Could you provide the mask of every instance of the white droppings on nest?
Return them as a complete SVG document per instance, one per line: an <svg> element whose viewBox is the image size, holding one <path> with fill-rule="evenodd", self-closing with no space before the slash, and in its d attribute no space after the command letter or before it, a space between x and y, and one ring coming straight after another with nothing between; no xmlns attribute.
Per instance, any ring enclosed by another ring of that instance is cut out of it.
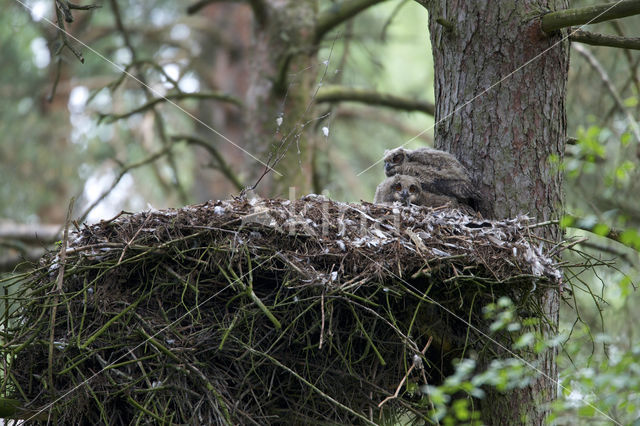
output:
<svg viewBox="0 0 640 426"><path fill-rule="evenodd" d="M337 239L336 244L343 252L346 251L346 247L344 242L342 240L338 240Z"/></svg>
<svg viewBox="0 0 640 426"><path fill-rule="evenodd" d="M388 237L389 236L380 230L381 229L374 228L370 232L380 239L387 239Z"/></svg>
<svg viewBox="0 0 640 426"><path fill-rule="evenodd" d="M544 267L539 260L537 255L529 245L525 252L524 258L531 266L533 275L538 276L542 276L544 273Z"/></svg>
<svg viewBox="0 0 640 426"><path fill-rule="evenodd" d="M501 247L502 246L506 243L505 242L491 235L486 235L486 238L491 242L496 245Z"/></svg>
<svg viewBox="0 0 640 426"><path fill-rule="evenodd" d="M445 251L432 247L431 250L432 251L434 255L441 257L450 257L451 255L451 254Z"/></svg>
<svg viewBox="0 0 640 426"><path fill-rule="evenodd" d="M270 213L271 213L270 209L264 206L257 206L252 209L252 212L242 217L241 220L242 226L246 226L253 223L258 224L265 226L271 227L275 227L277 223Z"/></svg>
<svg viewBox="0 0 640 426"><path fill-rule="evenodd" d="M214 214L219 215L223 215L225 212L226 211L224 207L220 206L215 206L214 209Z"/></svg>

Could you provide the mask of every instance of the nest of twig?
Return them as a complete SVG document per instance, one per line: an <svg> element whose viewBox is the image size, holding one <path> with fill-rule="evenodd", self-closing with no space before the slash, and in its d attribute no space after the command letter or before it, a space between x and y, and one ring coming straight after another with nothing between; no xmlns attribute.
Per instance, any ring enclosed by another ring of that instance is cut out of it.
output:
<svg viewBox="0 0 640 426"><path fill-rule="evenodd" d="M423 395L406 392L406 383L438 383L444 373L444 359L463 347L477 345L479 336L468 330L466 320L480 328L483 305L505 294L523 305L531 304L529 294L546 285L557 285L558 272L529 234L530 222L526 217L503 221L484 221L453 210L340 203L309 195L301 200L240 200L212 202L180 209L127 214L83 228L70 235L63 266L60 253L52 253L42 260L41 266L23 278L4 323L8 338L3 351L11 356L2 387L32 413L44 412L57 422L71 424L178 423L182 424L355 423L377 422L383 410L426 417L430 408ZM413 368L415 355L423 359L420 368ZM397 397L392 397L400 383L405 383Z"/></svg>

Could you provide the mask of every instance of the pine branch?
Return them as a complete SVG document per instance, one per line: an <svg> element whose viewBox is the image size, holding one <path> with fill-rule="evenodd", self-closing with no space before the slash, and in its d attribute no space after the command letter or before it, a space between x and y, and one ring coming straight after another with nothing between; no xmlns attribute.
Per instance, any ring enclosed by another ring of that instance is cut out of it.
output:
<svg viewBox="0 0 640 426"><path fill-rule="evenodd" d="M315 38L316 42L320 41L324 36L328 32L337 26L364 10L374 5L387 0L349 0L334 4L318 16L315 34Z"/></svg>
<svg viewBox="0 0 640 426"><path fill-rule="evenodd" d="M403 98L388 94L383 94L375 91L337 86L325 86L320 88L316 97L316 102L320 103L325 102L358 102L370 105L379 105L406 111L419 111L433 116L435 112L435 106L428 102Z"/></svg>
<svg viewBox="0 0 640 426"><path fill-rule="evenodd" d="M606 46L627 49L640 50L640 38L631 38L607 35L579 30L575 30L568 38L573 42L579 42L585 44L597 46Z"/></svg>
<svg viewBox="0 0 640 426"><path fill-rule="evenodd" d="M542 29L545 33L549 34L562 28L587 24L591 24L625 17L640 14L640 0L624 0L622 1L592 6L563 10L546 14L541 19L541 23Z"/></svg>

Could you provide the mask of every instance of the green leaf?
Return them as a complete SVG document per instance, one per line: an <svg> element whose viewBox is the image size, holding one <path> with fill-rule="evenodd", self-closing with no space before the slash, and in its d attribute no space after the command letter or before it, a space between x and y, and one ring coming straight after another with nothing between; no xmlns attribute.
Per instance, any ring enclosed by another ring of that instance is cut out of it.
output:
<svg viewBox="0 0 640 426"><path fill-rule="evenodd" d="M561 228L566 228L572 226L574 222L574 217L566 215L562 217L559 224Z"/></svg>
<svg viewBox="0 0 640 426"><path fill-rule="evenodd" d="M602 236L606 236L610 231L610 227L605 224L601 223L597 223L592 229L592 233Z"/></svg>
<svg viewBox="0 0 640 426"><path fill-rule="evenodd" d="M578 413L580 416L587 417L592 417L595 415L596 411L594 406L590 405L586 405L584 406L583 406L578 409Z"/></svg>
<svg viewBox="0 0 640 426"><path fill-rule="evenodd" d="M626 146L631 142L632 138L631 133L627 132L626 132L622 134L620 138L620 141L623 146Z"/></svg>
<svg viewBox="0 0 640 426"><path fill-rule="evenodd" d="M620 236L620 241L624 244L635 248L640 250L640 236L635 229L626 229Z"/></svg>
<svg viewBox="0 0 640 426"><path fill-rule="evenodd" d="M530 346L534 341L534 337L533 333L525 333L517 339L513 346L514 349L522 349L522 348Z"/></svg>
<svg viewBox="0 0 640 426"><path fill-rule="evenodd" d="M634 107L638 105L638 98L635 96L630 96L624 100L624 105L628 107Z"/></svg>

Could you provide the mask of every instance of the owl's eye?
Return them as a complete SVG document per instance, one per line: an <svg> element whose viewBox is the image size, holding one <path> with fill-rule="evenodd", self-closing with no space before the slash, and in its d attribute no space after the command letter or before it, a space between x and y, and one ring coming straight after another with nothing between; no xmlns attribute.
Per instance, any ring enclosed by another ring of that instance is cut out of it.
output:
<svg viewBox="0 0 640 426"><path fill-rule="evenodd" d="M414 185L411 185L409 189L409 192L412 193L416 193L418 192L418 188Z"/></svg>
<svg viewBox="0 0 640 426"><path fill-rule="evenodd" d="M398 192L402 190L402 188L401 184L398 183L393 186L393 190Z"/></svg>
<svg viewBox="0 0 640 426"><path fill-rule="evenodd" d="M401 162L403 158L403 154L399 153L395 155L392 160L393 163L399 163Z"/></svg>

